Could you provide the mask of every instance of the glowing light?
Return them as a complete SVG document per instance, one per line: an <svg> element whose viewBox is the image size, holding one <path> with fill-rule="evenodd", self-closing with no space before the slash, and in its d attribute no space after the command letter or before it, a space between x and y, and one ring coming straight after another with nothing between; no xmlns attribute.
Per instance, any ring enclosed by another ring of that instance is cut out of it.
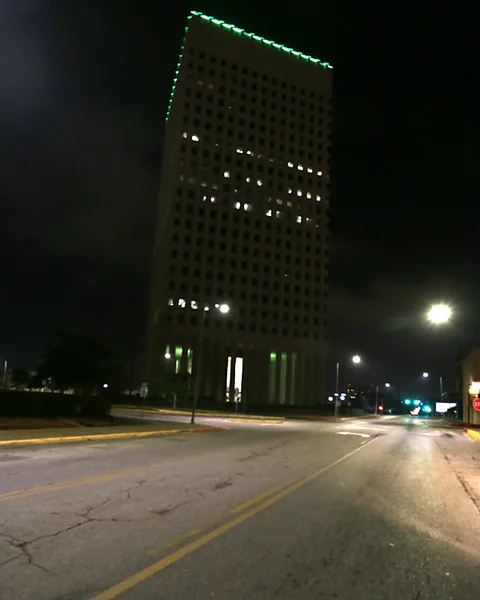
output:
<svg viewBox="0 0 480 600"><path fill-rule="evenodd" d="M229 312L230 310L230 308L228 304L221 304L219 307L220 312L223 314L225 314Z"/></svg>
<svg viewBox="0 0 480 600"><path fill-rule="evenodd" d="M356 364L360 363L361 361L361 359L359 355L355 355L352 357L352 361Z"/></svg>
<svg viewBox="0 0 480 600"><path fill-rule="evenodd" d="M224 178L230 178L230 172L226 171L224 173Z"/></svg>
<svg viewBox="0 0 480 600"><path fill-rule="evenodd" d="M241 35L245 36L272 47L274 47L287 53L307 61L318 65L324 68L332 69L333 67L328 63L312 57L301 52L292 49L281 44L276 43L256 34L246 32L244 29L228 24L223 21L210 16L208 16L198 11L191 11L191 15L199 17L206 21L210 21L212 23Z"/></svg>
<svg viewBox="0 0 480 600"><path fill-rule="evenodd" d="M436 324L440 324L445 323L449 321L452 315L452 311L450 307L444 304L437 304L432 306L429 310L427 314L427 318L431 323Z"/></svg>
<svg viewBox="0 0 480 600"><path fill-rule="evenodd" d="M167 354L166 352L164 356L165 358L165 359L169 360L171 357L171 355L168 351Z"/></svg>
<svg viewBox="0 0 480 600"><path fill-rule="evenodd" d="M192 135L192 141L197 142L199 141L199 137L196 135Z"/></svg>

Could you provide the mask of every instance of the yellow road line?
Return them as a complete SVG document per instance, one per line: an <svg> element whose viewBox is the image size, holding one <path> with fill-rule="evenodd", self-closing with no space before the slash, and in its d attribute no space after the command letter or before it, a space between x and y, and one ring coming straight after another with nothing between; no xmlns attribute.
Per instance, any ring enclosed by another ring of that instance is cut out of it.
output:
<svg viewBox="0 0 480 600"><path fill-rule="evenodd" d="M128 476L136 473L149 471L149 470L170 465L176 462L176 460L166 460L161 462L136 466L121 470L75 480L60 482L49 485L34 487L22 490L17 490L5 493L0 495L0 501L28 497L33 495L52 492L95 483L99 483L110 480ZM189 460L194 462L203 461L205 454L200 457L194 458ZM213 452L208 454L209 457L223 454L220 452Z"/></svg>
<svg viewBox="0 0 480 600"><path fill-rule="evenodd" d="M88 441L129 438L139 438L170 435L202 431L206 432L219 431L221 428L211 428L205 429L191 428L185 429L161 430L134 432L113 433L103 434L91 434L75 436L66 436L46 438L32 438L8 440L0 440L0 446L14 446L35 445L57 443L63 443L79 441Z"/></svg>
<svg viewBox="0 0 480 600"><path fill-rule="evenodd" d="M111 600L176 562L237 526L263 511L285 497L296 491L324 473L365 448L379 438L375 438L367 443L346 454L328 465L318 470L306 477L294 483L268 499L230 521L188 544L117 584L105 591L91 598L90 600Z"/></svg>
<svg viewBox="0 0 480 600"><path fill-rule="evenodd" d="M170 548L176 546L190 538L194 537L207 529L214 526L223 521L230 515L239 513L253 505L258 503L267 497L272 495L279 490L289 486L297 480L296 478L284 482L266 491L261 493L253 498L219 515L212 519L206 521L199 526L176 538L164 545L163 547L152 550L147 553L149 556L154 557L158 556Z"/></svg>
<svg viewBox="0 0 480 600"><path fill-rule="evenodd" d="M164 463L159 463L146 466L134 467L120 471L112 472L101 475L95 476L48 485L35 487L23 490L18 490L6 493L0 495L0 501L26 497L38 494L52 492L84 485L102 482L118 478L159 466L166 464Z"/></svg>
<svg viewBox="0 0 480 600"><path fill-rule="evenodd" d="M274 487L260 494L248 501L228 511L232 514L236 514L246 509L259 502L267 497L272 495L276 492L291 485L296 482L299 478L295 478Z"/></svg>

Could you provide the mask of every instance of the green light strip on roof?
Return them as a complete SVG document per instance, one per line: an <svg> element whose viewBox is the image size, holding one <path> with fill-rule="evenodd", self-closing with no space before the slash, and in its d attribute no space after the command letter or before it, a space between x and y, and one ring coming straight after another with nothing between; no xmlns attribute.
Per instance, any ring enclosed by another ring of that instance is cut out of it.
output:
<svg viewBox="0 0 480 600"><path fill-rule="evenodd" d="M318 64L324 68L333 69L333 67L328 63L312 57L301 52L296 51L281 44L278 44L264 38L255 34L244 32L246 31L233 25L225 23L224 21L206 15L198 11L191 11L191 15L199 17L214 24L235 32L245 36L275 47L284 51L285 52L292 54L313 63Z"/></svg>
<svg viewBox="0 0 480 600"><path fill-rule="evenodd" d="M219 19L214 18L197 11L192 11L188 18L189 21L193 16L197 16L206 21L236 33L250 38L283 51L294 56L301 58L309 62L320 65L324 68L333 69L331 65L318 59L294 50L285 46L266 39L258 35L247 32L243 29L227 23ZM169 118L175 90L179 75L180 68L188 30L188 23L187 21L184 37L175 72L166 115L166 121Z"/></svg>

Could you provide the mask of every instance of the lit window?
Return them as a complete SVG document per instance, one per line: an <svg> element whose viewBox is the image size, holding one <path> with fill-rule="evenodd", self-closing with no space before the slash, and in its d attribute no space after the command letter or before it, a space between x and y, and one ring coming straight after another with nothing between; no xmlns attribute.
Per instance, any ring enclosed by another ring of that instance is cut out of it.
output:
<svg viewBox="0 0 480 600"><path fill-rule="evenodd" d="M237 153L242 154L243 154L243 149L239 148L237 148L236 151Z"/></svg>
<svg viewBox="0 0 480 600"><path fill-rule="evenodd" d="M282 211L276 211L276 218L280 218L282 213L280 212Z"/></svg>
<svg viewBox="0 0 480 600"><path fill-rule="evenodd" d="M309 167L308 169L307 167L307 172L309 173L313 173L313 169Z"/></svg>
<svg viewBox="0 0 480 600"><path fill-rule="evenodd" d="M199 137L196 135L192 135L192 141L197 142L199 141Z"/></svg>
<svg viewBox="0 0 480 600"><path fill-rule="evenodd" d="M215 196L211 196L210 198L210 202L213 203L217 200L216 199Z"/></svg>
<svg viewBox="0 0 480 600"><path fill-rule="evenodd" d="M224 177L226 178L230 178L230 172L226 171L224 173Z"/></svg>
<svg viewBox="0 0 480 600"><path fill-rule="evenodd" d="M297 196L300 197L302 196L302 192L301 190L297 190Z"/></svg>
<svg viewBox="0 0 480 600"><path fill-rule="evenodd" d="M188 137L187 132L183 132L182 135L182 137L186 139Z"/></svg>
<svg viewBox="0 0 480 600"><path fill-rule="evenodd" d="M318 176L322 176L323 174L323 173L320 169L317 173Z"/></svg>
<svg viewBox="0 0 480 600"><path fill-rule="evenodd" d="M186 304L186 301L184 299L180 299L178 300L178 304L181 308L185 308Z"/></svg>
<svg viewBox="0 0 480 600"><path fill-rule="evenodd" d="M171 297L168 301L168 306L173 306L174 304L174 302L172 298Z"/></svg>
<svg viewBox="0 0 480 600"><path fill-rule="evenodd" d="M202 200L205 202L207 200L207 196L205 195L203 195Z"/></svg>
<svg viewBox="0 0 480 600"><path fill-rule="evenodd" d="M243 207L245 211L251 211L252 209L252 205L247 203L245 203Z"/></svg>
<svg viewBox="0 0 480 600"><path fill-rule="evenodd" d="M292 202L291 201L287 201L287 207L292 207Z"/></svg>
<svg viewBox="0 0 480 600"><path fill-rule="evenodd" d="M257 180L257 184L258 186L262 186L263 184L262 180Z"/></svg>
<svg viewBox="0 0 480 600"><path fill-rule="evenodd" d="M197 301L193 300L191 302L191 308L195 310L198 309Z"/></svg>
<svg viewBox="0 0 480 600"><path fill-rule="evenodd" d="M309 223L313 222L313 219L309 217L307 217L306 220L307 223Z"/></svg>
<svg viewBox="0 0 480 600"><path fill-rule="evenodd" d="M207 183L203 181L201 183L202 188L203 187L207 187Z"/></svg>
<svg viewBox="0 0 480 600"><path fill-rule="evenodd" d="M212 187L213 189L218 190L218 184L214 183L213 182Z"/></svg>
<svg viewBox="0 0 480 600"><path fill-rule="evenodd" d="M288 167L293 168L294 166L293 162L289 162L287 163Z"/></svg>
<svg viewBox="0 0 480 600"><path fill-rule="evenodd" d="M316 201L319 202L321 201L321 196L319 195L316 196Z"/></svg>
<svg viewBox="0 0 480 600"><path fill-rule="evenodd" d="M272 215L272 211L271 209L266 212L266 216L271 217Z"/></svg>
<svg viewBox="0 0 480 600"><path fill-rule="evenodd" d="M249 177L247 177L246 180L247 183L250 183L251 182L251 178Z"/></svg>
<svg viewBox="0 0 480 600"><path fill-rule="evenodd" d="M277 198L276 201L277 204L282 205L283 203L282 199Z"/></svg>
<svg viewBox="0 0 480 600"><path fill-rule="evenodd" d="M247 151L247 155L249 155L253 156L253 152L249 150Z"/></svg>
<svg viewBox="0 0 480 600"><path fill-rule="evenodd" d="M306 195L306 197L310 199L312 198L312 194L309 192L307 192Z"/></svg>
<svg viewBox="0 0 480 600"><path fill-rule="evenodd" d="M296 218L297 223L301 223L302 222L302 218L301 216L297 216L297 220Z"/></svg>
<svg viewBox="0 0 480 600"><path fill-rule="evenodd" d="M238 209L242 208L241 207L241 203L240 202L236 202L235 204L235 208Z"/></svg>
<svg viewBox="0 0 480 600"><path fill-rule="evenodd" d="M304 169L305 168L301 165L297 165L297 169L300 171L303 171Z"/></svg>
<svg viewBox="0 0 480 600"><path fill-rule="evenodd" d="M289 188L288 190L288 194L292 194L293 192L292 188Z"/></svg>
<svg viewBox="0 0 480 600"><path fill-rule="evenodd" d="M190 184L194 184L195 182L195 178L193 177L189 177L189 182Z"/></svg>

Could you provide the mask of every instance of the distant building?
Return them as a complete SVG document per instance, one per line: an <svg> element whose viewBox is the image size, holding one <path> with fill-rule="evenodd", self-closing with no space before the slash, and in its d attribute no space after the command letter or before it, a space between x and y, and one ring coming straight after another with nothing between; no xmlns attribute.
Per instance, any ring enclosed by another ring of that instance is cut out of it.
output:
<svg viewBox="0 0 480 600"><path fill-rule="evenodd" d="M324 396L329 231L331 94L331 65L195 11L189 18L167 116L153 264L148 331L148 380L150 392L155 394L155 382L163 368L183 372L198 369L198 337L205 305L211 309L206 315L200 395L222 401L234 397L250 403L313 404ZM228 315L220 314L214 307L224 303L231 307Z"/></svg>
<svg viewBox="0 0 480 600"><path fill-rule="evenodd" d="M480 347L475 347L462 359L462 381L463 403L463 422L471 424L480 424L480 412L474 409L473 402L480 394Z"/></svg>

